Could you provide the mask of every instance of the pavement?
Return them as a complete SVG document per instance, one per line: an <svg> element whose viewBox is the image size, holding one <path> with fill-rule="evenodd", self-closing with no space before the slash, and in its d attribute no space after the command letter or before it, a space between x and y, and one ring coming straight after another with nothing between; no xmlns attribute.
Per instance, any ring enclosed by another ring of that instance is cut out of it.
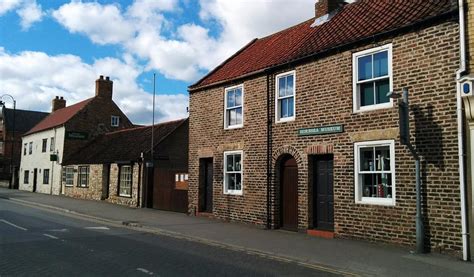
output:
<svg viewBox="0 0 474 277"><path fill-rule="evenodd" d="M50 210L66 215L119 226L125 226L132 229L200 243L269 258L275 260L285 261L339 275L352 276L474 276L474 263L462 261L454 257L434 253L428 254L415 254L408 249L394 246L343 239L328 239L312 237L305 234L273 230L263 230L251 225L225 222L209 218L189 216L184 214L148 209L136 209L100 201L76 199L63 196L54 196L0 188L0 198L7 199L13 202Z"/></svg>

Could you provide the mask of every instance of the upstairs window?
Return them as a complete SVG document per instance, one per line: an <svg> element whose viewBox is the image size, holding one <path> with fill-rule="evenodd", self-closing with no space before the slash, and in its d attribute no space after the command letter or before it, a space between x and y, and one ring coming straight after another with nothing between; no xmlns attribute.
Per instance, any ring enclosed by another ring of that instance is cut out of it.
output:
<svg viewBox="0 0 474 277"><path fill-rule="evenodd" d="M33 151L33 142L30 142L29 145L29 155L31 155Z"/></svg>
<svg viewBox="0 0 474 277"><path fill-rule="evenodd" d="M276 76L276 122L290 121L295 119L295 71L284 73Z"/></svg>
<svg viewBox="0 0 474 277"><path fill-rule="evenodd" d="M243 175L242 163L243 151L230 151L228 152L224 152L224 193L229 194L242 195L243 191L243 182L242 173Z"/></svg>
<svg viewBox="0 0 474 277"><path fill-rule="evenodd" d="M385 108L389 108L393 106L393 100L386 95L393 89L392 70L392 44L387 45L363 51L353 54L353 81L354 89L353 94L354 112L361 111Z"/></svg>
<svg viewBox="0 0 474 277"><path fill-rule="evenodd" d="M24 145L23 154L26 155L27 155L27 149L28 145L26 142Z"/></svg>
<svg viewBox="0 0 474 277"><path fill-rule="evenodd" d="M47 150L47 139L43 139L42 142L42 153L45 153Z"/></svg>
<svg viewBox="0 0 474 277"><path fill-rule="evenodd" d="M50 152L54 152L55 148L55 141L54 137L51 137L50 140Z"/></svg>
<svg viewBox="0 0 474 277"><path fill-rule="evenodd" d="M80 187L88 187L89 175L89 167L87 166L80 166L78 170L79 171L78 178L78 182L77 186Z"/></svg>
<svg viewBox="0 0 474 277"><path fill-rule="evenodd" d="M118 116L111 116L111 126L114 127L119 127L120 119L120 117Z"/></svg>
<svg viewBox="0 0 474 277"><path fill-rule="evenodd" d="M227 129L243 127L243 85L233 87L225 89L225 112L224 116L225 128Z"/></svg>

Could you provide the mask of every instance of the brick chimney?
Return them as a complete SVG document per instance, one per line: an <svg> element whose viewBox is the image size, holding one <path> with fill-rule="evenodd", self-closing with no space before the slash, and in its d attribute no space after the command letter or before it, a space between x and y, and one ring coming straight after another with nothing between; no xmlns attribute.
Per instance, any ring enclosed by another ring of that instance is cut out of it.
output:
<svg viewBox="0 0 474 277"><path fill-rule="evenodd" d="M52 101L52 112L54 112L58 110L66 107L66 100L62 97L56 96Z"/></svg>
<svg viewBox="0 0 474 277"><path fill-rule="evenodd" d="M96 80L96 91L95 96L101 98L108 99L112 100L113 83L107 75L104 80L104 75L100 75L99 79Z"/></svg>
<svg viewBox="0 0 474 277"><path fill-rule="evenodd" d="M315 5L315 18L319 18L336 10L341 7L345 5L345 1L343 0L318 0Z"/></svg>

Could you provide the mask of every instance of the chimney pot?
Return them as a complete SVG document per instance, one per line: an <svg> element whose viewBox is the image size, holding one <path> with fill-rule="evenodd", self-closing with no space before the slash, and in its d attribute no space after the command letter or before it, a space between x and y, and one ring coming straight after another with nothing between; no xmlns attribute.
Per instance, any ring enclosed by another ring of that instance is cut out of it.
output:
<svg viewBox="0 0 474 277"><path fill-rule="evenodd" d="M63 97L56 96L52 101L52 112L54 112L58 110L66 107L66 99L65 101Z"/></svg>
<svg viewBox="0 0 474 277"><path fill-rule="evenodd" d="M99 79L96 80L96 92L95 96L99 98L107 99L111 100L112 98L113 87L113 83L108 76L105 80L101 74L99 78Z"/></svg>
<svg viewBox="0 0 474 277"><path fill-rule="evenodd" d="M106 80L109 81L110 80L109 76L106 76Z"/></svg>

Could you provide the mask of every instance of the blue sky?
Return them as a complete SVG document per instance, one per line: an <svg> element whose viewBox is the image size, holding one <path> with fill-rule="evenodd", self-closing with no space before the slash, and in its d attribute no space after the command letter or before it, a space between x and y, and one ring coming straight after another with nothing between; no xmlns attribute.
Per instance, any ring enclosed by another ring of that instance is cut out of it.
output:
<svg viewBox="0 0 474 277"><path fill-rule="evenodd" d="M135 123L149 123L151 119L151 97L153 72L157 73L157 121L163 121L187 116L186 109L188 102L187 86L196 81L253 38L267 35L312 17L314 0L153 0L96 1L24 0L1 0L0 5L0 92L13 94L20 108L46 111L50 110L50 101L55 95L65 96L69 105L94 95L94 80L100 75L110 76L114 83L114 100L129 116ZM286 17L274 16L283 10L287 11Z"/></svg>

